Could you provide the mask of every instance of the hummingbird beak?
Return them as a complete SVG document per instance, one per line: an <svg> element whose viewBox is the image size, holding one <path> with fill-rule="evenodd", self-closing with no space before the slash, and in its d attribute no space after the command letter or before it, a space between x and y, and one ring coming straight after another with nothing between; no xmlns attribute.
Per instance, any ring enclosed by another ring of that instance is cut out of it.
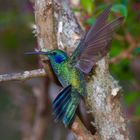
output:
<svg viewBox="0 0 140 140"><path fill-rule="evenodd" d="M32 54L42 55L40 54L44 55L48 55L50 53L48 52L40 52L42 51L37 52L33 51L35 52L27 52L24 54L29 55L34 55Z"/></svg>

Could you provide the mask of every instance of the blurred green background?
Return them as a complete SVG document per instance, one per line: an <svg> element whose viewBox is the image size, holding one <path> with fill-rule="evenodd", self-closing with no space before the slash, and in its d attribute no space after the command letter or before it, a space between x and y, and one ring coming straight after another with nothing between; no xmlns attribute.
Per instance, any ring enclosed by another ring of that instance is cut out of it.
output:
<svg viewBox="0 0 140 140"><path fill-rule="evenodd" d="M125 17L125 21L119 30L114 36L110 53L110 71L114 77L118 80L123 89L122 96L122 103L124 107L126 115L131 121L132 136L135 134L136 140L140 140L140 126L139 128L140 120L140 0L101 0L97 1L91 0L71 0L73 7L73 11L77 17L80 22L81 26L88 30L91 25L94 24L96 18L99 13L103 11L108 4L113 3L112 11L109 19L113 19L113 18L121 15ZM30 27L34 24L34 18L33 7L31 3L27 0L13 0L12 2L9 0L0 1L0 74L7 73L24 71L25 70L30 70L38 68L38 61L35 56L27 57L23 53L34 49L37 45L36 36L35 38L32 32L34 30ZM30 132L32 123L28 124L27 122L33 118L34 112L29 112L34 110L34 106L36 103L34 95L30 94L33 87L37 87L42 88L44 81L45 80L38 78L23 82L19 82L1 83L0 86L0 139L7 140L26 139ZM52 140L66 139L66 137L70 140L75 139L70 135L67 136L67 132L66 131L62 139L60 135L59 129L56 129L57 137L52 134L51 131L54 127L50 122L48 131L49 139Z"/></svg>

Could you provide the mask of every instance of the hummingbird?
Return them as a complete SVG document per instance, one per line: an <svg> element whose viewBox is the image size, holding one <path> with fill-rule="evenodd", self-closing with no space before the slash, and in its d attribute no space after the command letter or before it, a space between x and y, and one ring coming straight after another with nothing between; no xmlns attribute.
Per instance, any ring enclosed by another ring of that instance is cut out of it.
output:
<svg viewBox="0 0 140 140"><path fill-rule="evenodd" d="M61 121L63 122L65 126L70 126L73 122L76 111L81 100L82 100L86 97L87 93L86 88L85 75L90 73L93 67L96 63L98 61L105 56L108 52L110 48L112 39L113 38L113 34L118 27L120 26L123 21L124 17L119 17L108 23L107 20L109 14L111 9L111 5L109 5L97 18L97 19L94 25L92 25L88 32L82 37L78 46L75 50L70 57L63 51L58 49L48 51L44 52L38 51L40 52L30 52L26 54L38 54L47 56L50 61L51 66L55 74L63 88L53 102L53 112L55 119L56 122Z"/></svg>

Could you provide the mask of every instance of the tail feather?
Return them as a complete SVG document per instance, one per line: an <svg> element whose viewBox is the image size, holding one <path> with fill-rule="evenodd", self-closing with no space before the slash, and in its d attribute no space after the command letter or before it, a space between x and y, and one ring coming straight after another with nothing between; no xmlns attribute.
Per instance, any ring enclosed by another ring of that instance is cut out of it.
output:
<svg viewBox="0 0 140 140"><path fill-rule="evenodd" d="M53 103L53 107L54 111L55 114L59 113L59 112L63 107L63 105L67 103L71 97L71 95L70 94L66 94L63 98L63 101L62 99L60 100L59 101L57 104Z"/></svg>
<svg viewBox="0 0 140 140"><path fill-rule="evenodd" d="M64 105L60 111L58 113L55 119L56 123L57 122L60 120L63 120L61 119L65 116L64 115L69 103L70 103L70 100L68 100Z"/></svg>
<svg viewBox="0 0 140 140"><path fill-rule="evenodd" d="M62 90L53 102L53 106L57 106L63 99L68 93L71 89L71 85L68 86Z"/></svg>
<svg viewBox="0 0 140 140"><path fill-rule="evenodd" d="M56 122L64 120L63 121L63 123L66 125L64 126L69 126L74 116L80 100L80 96L77 95L79 94L71 89L71 85L70 85L68 86L62 90L56 98L53 103L53 113L55 117L55 120Z"/></svg>
<svg viewBox="0 0 140 140"><path fill-rule="evenodd" d="M77 109L78 105L80 101L80 97L78 96L76 96L72 98L71 101L68 106L65 114L63 120L63 124L64 122L65 126L68 126L71 122L74 116ZM75 94L77 94L76 92Z"/></svg>
<svg viewBox="0 0 140 140"><path fill-rule="evenodd" d="M53 112L54 110L53 114L55 117L55 121L59 121L62 120L63 117L67 109L67 107L71 99L71 93L70 95L71 90L71 86L70 85L68 86L62 90L56 98L53 103Z"/></svg>

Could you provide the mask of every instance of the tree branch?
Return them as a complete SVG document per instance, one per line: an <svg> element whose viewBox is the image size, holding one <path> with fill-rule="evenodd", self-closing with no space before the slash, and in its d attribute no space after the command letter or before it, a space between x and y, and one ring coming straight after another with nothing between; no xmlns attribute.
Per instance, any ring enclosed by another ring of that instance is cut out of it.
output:
<svg viewBox="0 0 140 140"><path fill-rule="evenodd" d="M46 75L46 71L45 73L44 69L38 69L36 70L26 71L19 73L13 73L0 75L0 82L15 81L20 81L23 80L21 81L26 80L31 78L40 77L44 77Z"/></svg>
<svg viewBox="0 0 140 140"><path fill-rule="evenodd" d="M73 51L78 44L79 42L80 36L82 33L82 31L80 27L77 23L70 9L69 5L66 0L58 0L54 1L50 0L35 0L35 16L37 28L38 42L40 49L49 49L49 50L57 48L65 50L69 54ZM80 136L84 136L84 140L89 140L92 138L90 137L86 137L88 131L83 131L82 127L83 128L86 130L86 129L81 122L77 116L72 125L72 128L76 121L76 125L78 121L78 127L74 127L76 129L73 129L71 129L77 138L78 139L82 137ZM45 69L47 69L47 73L50 78L54 80L53 74L49 66L50 65L44 65ZM80 127L81 129L78 128Z"/></svg>
<svg viewBox="0 0 140 140"><path fill-rule="evenodd" d="M84 126L79 119L80 118L76 118L72 125L71 130L74 134L78 140L99 140L99 136L100 135L96 134L93 136Z"/></svg>
<svg viewBox="0 0 140 140"><path fill-rule="evenodd" d="M127 126L127 122L123 114L120 101L120 95L119 90L120 92L120 87L118 86L118 82L109 74L108 67L108 58L105 58L98 62L98 65L96 69L96 77L94 74L92 77L88 82L87 88L88 90L88 94L87 101L89 108L89 112L91 112L95 117L95 122L93 123L96 127L100 135L101 139L102 140L129 140L129 135Z"/></svg>

